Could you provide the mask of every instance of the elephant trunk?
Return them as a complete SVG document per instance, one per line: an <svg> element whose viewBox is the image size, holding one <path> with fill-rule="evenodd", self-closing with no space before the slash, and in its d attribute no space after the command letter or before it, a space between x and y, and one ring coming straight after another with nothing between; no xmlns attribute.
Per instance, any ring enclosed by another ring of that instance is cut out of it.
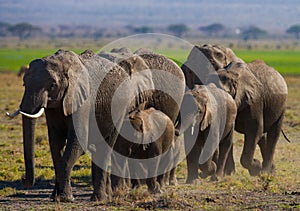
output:
<svg viewBox="0 0 300 211"><path fill-rule="evenodd" d="M24 187L29 188L33 186L35 181L34 170L35 166L34 157L34 137L35 131L36 119L25 117L27 116L22 115L23 129L23 138L24 156L26 173L22 180Z"/></svg>

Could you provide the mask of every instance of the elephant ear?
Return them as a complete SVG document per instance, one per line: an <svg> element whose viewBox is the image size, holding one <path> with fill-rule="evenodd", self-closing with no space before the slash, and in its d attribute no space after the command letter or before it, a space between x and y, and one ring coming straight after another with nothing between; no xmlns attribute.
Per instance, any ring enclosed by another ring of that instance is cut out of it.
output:
<svg viewBox="0 0 300 211"><path fill-rule="evenodd" d="M88 100L89 96L89 77L87 69L86 69L81 61L75 53L71 52L68 53L72 55L71 56L67 56L67 60L64 64L64 69L67 75L68 81L68 87L65 94L63 101L63 109L64 113L66 116L70 115L75 112Z"/></svg>
<svg viewBox="0 0 300 211"><path fill-rule="evenodd" d="M205 113L203 118L201 122L200 129L202 131L206 129L211 123L212 119L211 108L209 100L208 100L206 105L205 108Z"/></svg>
<svg viewBox="0 0 300 211"><path fill-rule="evenodd" d="M232 49L229 48L225 48L225 55L226 53L225 59L226 61L224 62L228 65L232 62L237 62L244 63L244 61L235 55L235 54Z"/></svg>
<svg viewBox="0 0 300 211"><path fill-rule="evenodd" d="M237 107L245 103L249 105L252 105L256 99L257 99L261 96L257 96L262 88L262 84L261 83L256 77L246 63L235 63L229 68L229 72L230 71L236 72L234 73L237 74L237 78L233 84L235 84L236 88L235 87L236 93L234 99L237 105Z"/></svg>

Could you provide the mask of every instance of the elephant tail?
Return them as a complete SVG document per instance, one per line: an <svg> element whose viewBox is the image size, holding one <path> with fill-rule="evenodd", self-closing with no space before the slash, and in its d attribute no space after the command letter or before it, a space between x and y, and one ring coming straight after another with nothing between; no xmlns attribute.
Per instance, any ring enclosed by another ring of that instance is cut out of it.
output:
<svg viewBox="0 0 300 211"><path fill-rule="evenodd" d="M291 142L286 135L283 130L282 128L281 131L284 137L287 142L291 143Z"/></svg>

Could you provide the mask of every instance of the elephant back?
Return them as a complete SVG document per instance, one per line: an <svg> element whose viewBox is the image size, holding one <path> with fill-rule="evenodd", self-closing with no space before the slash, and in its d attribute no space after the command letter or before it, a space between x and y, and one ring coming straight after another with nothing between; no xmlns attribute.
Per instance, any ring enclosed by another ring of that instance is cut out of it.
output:
<svg viewBox="0 0 300 211"><path fill-rule="evenodd" d="M106 51L101 52L98 54L99 56L109 60L115 63L118 63L125 59L126 59L130 57L134 55L133 54L130 49L124 47L122 48L115 48L113 49L109 52L104 52Z"/></svg>
<svg viewBox="0 0 300 211"><path fill-rule="evenodd" d="M153 93L153 100L149 106L151 106L158 110L162 111L164 113L175 123L179 112L181 102L184 94L185 86L185 79L183 73L180 68L176 63L169 59L164 56L152 53L147 53L139 55L145 62L149 68L152 72L152 77L155 90Z"/></svg>

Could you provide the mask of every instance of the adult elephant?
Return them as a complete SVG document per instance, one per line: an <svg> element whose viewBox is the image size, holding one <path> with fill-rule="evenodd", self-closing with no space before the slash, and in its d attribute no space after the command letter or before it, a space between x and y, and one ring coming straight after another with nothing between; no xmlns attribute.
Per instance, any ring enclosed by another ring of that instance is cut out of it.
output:
<svg viewBox="0 0 300 211"><path fill-rule="evenodd" d="M59 50L54 54L31 62L29 70L25 73L24 80L25 90L19 110L9 116L14 117L21 112L23 123L23 138L26 175L22 182L27 187L31 187L34 183L34 141L35 119L41 115L45 109L48 131L49 141L55 172L56 183L51 197L59 197L61 201L73 201L70 180L71 170L79 156L83 153L83 148L89 147L93 158L92 168L93 194L91 200L103 200L110 196L107 173L107 163L111 151L103 151L101 147L102 142L94 140L103 138L108 145L113 148L118 132L118 128L122 123L122 115L142 102L148 107L152 106L163 111L175 123L179 109L174 102L180 103L184 90L184 77L179 67L168 59L159 55L155 57L164 63L152 67L173 76L181 82L174 84L162 77L152 78L152 73L139 74L132 87L116 96L125 101L129 98L132 102L129 107L120 107L118 122L115 125L112 118L112 101L119 86L125 81L133 80L131 75L126 72L122 67L89 51L78 55L70 51ZM158 95L152 84L158 84L179 95L174 99L169 96L160 96L159 101L153 99L153 95ZM91 128L90 121L91 111L96 118L96 123L101 133L101 137L94 137L90 134ZM150 87L152 91L139 92L142 90ZM103 164L103 168L99 168L99 163ZM78 132L81 140L78 140Z"/></svg>
<svg viewBox="0 0 300 211"><path fill-rule="evenodd" d="M158 54L153 53L151 50L141 48L133 53L127 49L122 48L120 49L116 49L110 52L103 52L98 55L120 65L130 76L137 72L141 73L145 70L151 70L151 76L153 83L153 87L155 87L155 91L145 92L145 96L149 96L152 98L146 102L148 102L143 109L146 109L152 107L163 112L171 119L174 124L179 120L177 119L180 105L177 103L183 98L184 90L184 76L176 64L172 61ZM114 155L112 158L113 167L112 165L112 171L116 173L111 175L111 181L113 189L115 189L121 186L125 185L125 180L121 177L125 177L124 168L124 159L117 158L116 160ZM120 137L114 149L118 153L127 156L129 150L127 146L132 146L131 141ZM171 184L176 184L175 168L171 170L170 174L166 174L166 176L170 176L169 180ZM140 106L143 102L138 99L134 102L136 106ZM162 103L163 102L168 102L168 104ZM178 99L174 101L174 97ZM175 75L178 79L174 78Z"/></svg>
<svg viewBox="0 0 300 211"><path fill-rule="evenodd" d="M229 48L218 45L203 44L205 45L199 46L195 45L192 49L186 61L181 67L184 73L186 81L186 85L192 90L195 84L201 85L204 84L206 80L209 73L213 72L228 65L231 62L243 62L243 60L236 56L233 51Z"/></svg>
<svg viewBox="0 0 300 211"><path fill-rule="evenodd" d="M221 68L223 68L231 62L243 62L243 60L236 56L234 52L229 48L218 45L205 44L201 46L195 45L192 49L186 61L181 67L185 77L187 87L190 89L193 89L195 85L201 85L205 84L208 76ZM228 159L226 163L225 169L225 173L229 175L235 171L235 166L233 156L233 148L231 148L229 154ZM184 132L185 143L190 143L189 139L190 140L195 139L191 134L191 127Z"/></svg>
<svg viewBox="0 0 300 211"><path fill-rule="evenodd" d="M257 60L247 64L245 63L233 62L224 69L218 70L217 75L219 77L221 86L226 91L234 98L238 110L235 125L235 130L244 134L244 145L241 160L240 159L242 166L248 169L250 175L255 176L263 172L272 173L275 167L273 160L275 149L281 130L282 122L285 114L286 102L288 91L286 83L283 77L274 69L265 64L263 61ZM254 159L254 153L257 143L260 147L263 160L262 165L258 159Z"/></svg>

